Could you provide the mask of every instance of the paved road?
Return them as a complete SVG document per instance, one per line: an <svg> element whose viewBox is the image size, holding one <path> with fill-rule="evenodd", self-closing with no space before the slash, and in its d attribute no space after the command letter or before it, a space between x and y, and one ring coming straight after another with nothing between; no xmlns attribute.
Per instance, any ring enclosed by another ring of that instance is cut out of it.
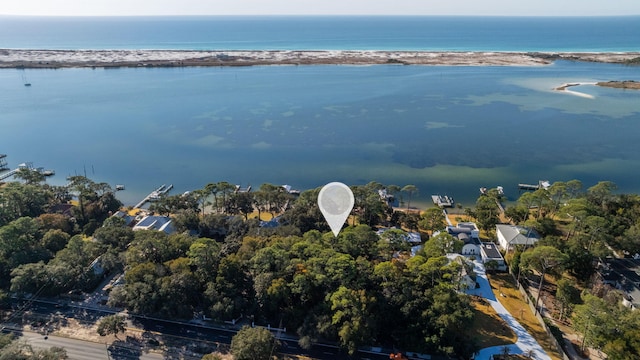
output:
<svg viewBox="0 0 640 360"><path fill-rule="evenodd" d="M474 263L474 269L477 275L477 281L480 287L476 289L472 289L467 292L470 294L477 295L486 299L500 316L512 329L518 338L516 343L508 346L511 354L525 354L532 350L536 360L550 360L550 358L539 344L528 332L506 309L496 298L489 283L483 263L477 260ZM477 360L489 360L493 354L501 354L504 346L496 346L482 349L475 358Z"/></svg>
<svg viewBox="0 0 640 360"><path fill-rule="evenodd" d="M216 343L228 345L238 329L208 326L204 325L136 316L132 319L136 327L146 332L155 334L158 339L175 341L179 340L192 345L205 343L212 345ZM308 350L300 348L296 338L282 336L280 339L281 345L279 352L292 355L302 355L317 359L337 360L344 359L359 359L382 360L388 359L388 352L361 352L352 357L348 356L334 345L328 344L317 344ZM27 338L42 347L60 346L68 349L70 358L84 360L106 358L105 343L97 343L51 336L45 341L43 335L29 332L24 332ZM104 316L115 312L114 311L94 308L85 308L75 305L62 308L58 306L54 302L42 301L36 301L28 307L31 312L41 314L44 318L56 313L58 318L74 318L84 322L94 323ZM126 347L110 345L109 350L112 359L190 359L165 353L163 357L154 353L148 354L144 353L142 344L136 344L128 343ZM91 353L86 354L81 349L91 343Z"/></svg>
<svg viewBox="0 0 640 360"><path fill-rule="evenodd" d="M154 353L145 353L138 350L114 346L107 346L106 344L54 336L48 336L46 340L43 335L29 332L24 332L20 339L26 341L37 349L44 349L56 346L65 348L70 360L98 360L102 359L117 360L137 359L146 360L162 360L166 358L162 354Z"/></svg>

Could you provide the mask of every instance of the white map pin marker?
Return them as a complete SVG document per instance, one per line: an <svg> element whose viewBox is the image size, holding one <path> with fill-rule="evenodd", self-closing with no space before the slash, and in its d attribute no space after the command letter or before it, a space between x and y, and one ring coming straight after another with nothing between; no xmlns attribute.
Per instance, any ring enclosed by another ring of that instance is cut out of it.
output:
<svg viewBox="0 0 640 360"><path fill-rule="evenodd" d="M338 182L331 182L323 187L320 191L318 197L318 204L321 211L335 236L337 237L343 225L347 219L354 205L354 197L350 188L345 184Z"/></svg>

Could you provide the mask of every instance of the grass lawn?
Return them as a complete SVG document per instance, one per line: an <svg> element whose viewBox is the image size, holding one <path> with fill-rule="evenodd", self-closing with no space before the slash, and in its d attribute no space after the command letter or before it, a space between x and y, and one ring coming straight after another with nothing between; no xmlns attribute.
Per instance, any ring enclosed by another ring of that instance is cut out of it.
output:
<svg viewBox="0 0 640 360"><path fill-rule="evenodd" d="M469 330L470 336L476 340L480 348L512 344L516 342L517 338L515 334L507 324L502 319L488 303L487 301L478 297L472 297L472 303L475 314L474 322Z"/></svg>
<svg viewBox="0 0 640 360"><path fill-rule="evenodd" d="M492 289L496 297L500 302L515 318L538 342L552 359L562 359L562 356L551 342L547 334L534 315L531 311L525 300L517 289L515 288L514 281L511 275L507 273L498 273L494 274L488 274Z"/></svg>

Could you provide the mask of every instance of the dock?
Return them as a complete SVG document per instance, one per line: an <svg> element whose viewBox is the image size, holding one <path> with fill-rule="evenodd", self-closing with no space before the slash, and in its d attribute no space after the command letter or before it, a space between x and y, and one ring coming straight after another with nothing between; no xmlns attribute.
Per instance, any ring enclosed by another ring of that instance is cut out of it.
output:
<svg viewBox="0 0 640 360"><path fill-rule="evenodd" d="M22 169L25 169L37 171L45 177L49 177L55 175L55 170L45 170L43 167L35 168L31 162L23 163L19 164L17 169L9 170L6 160L6 155L0 153L0 173L0 181L4 180L13 176Z"/></svg>
<svg viewBox="0 0 640 360"><path fill-rule="evenodd" d="M151 202L159 200L162 196L166 195L173 187L172 183L168 186L164 184L158 188L153 191L137 204L133 207L136 208L140 208L146 204L147 202Z"/></svg>
<svg viewBox="0 0 640 360"><path fill-rule="evenodd" d="M550 182L546 180L540 180L537 185L520 183L518 185L519 190L526 191L534 191L540 189L546 189L550 187Z"/></svg>
<svg viewBox="0 0 640 360"><path fill-rule="evenodd" d="M4 180L15 175L19 169L16 169L0 174L0 181Z"/></svg>
<svg viewBox="0 0 640 360"><path fill-rule="evenodd" d="M432 195L432 200L434 204L442 208L448 207L452 207L454 206L454 202L453 198L450 197L445 195L446 196L436 195Z"/></svg>

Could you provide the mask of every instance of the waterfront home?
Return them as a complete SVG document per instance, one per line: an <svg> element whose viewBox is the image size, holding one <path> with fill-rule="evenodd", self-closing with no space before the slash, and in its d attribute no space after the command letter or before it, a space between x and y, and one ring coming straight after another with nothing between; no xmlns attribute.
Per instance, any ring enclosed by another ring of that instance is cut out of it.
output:
<svg viewBox="0 0 640 360"><path fill-rule="evenodd" d="M526 227L504 224L498 224L496 227L496 235L501 248L507 251L513 250L514 247L520 245L526 247L535 245L540 239L540 237L534 229Z"/></svg>
<svg viewBox="0 0 640 360"><path fill-rule="evenodd" d="M476 256L480 255L480 247L479 230L476 224L472 222L461 222L454 226L447 226L446 230L448 234L456 237L464 243L461 253L463 255L468 256L472 255Z"/></svg>

